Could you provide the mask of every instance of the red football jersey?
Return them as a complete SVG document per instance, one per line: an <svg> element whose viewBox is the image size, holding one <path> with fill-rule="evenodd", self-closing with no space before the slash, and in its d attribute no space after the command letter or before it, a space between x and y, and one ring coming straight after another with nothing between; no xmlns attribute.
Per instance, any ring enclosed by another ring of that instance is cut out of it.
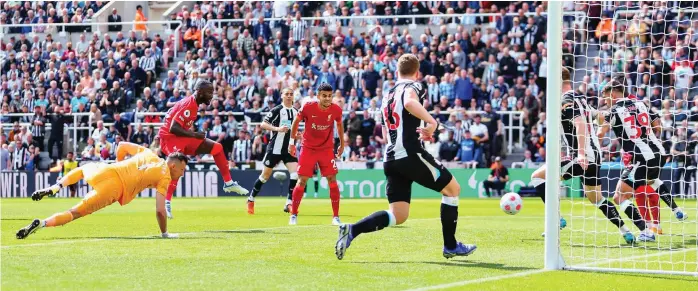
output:
<svg viewBox="0 0 698 291"><path fill-rule="evenodd" d="M328 109L322 110L318 101L308 101L301 109L298 114L298 118L305 122L305 128L303 134L302 147L317 150L334 150L334 134L335 122L341 122L342 118L342 109L337 105L333 103Z"/></svg>
<svg viewBox="0 0 698 291"><path fill-rule="evenodd" d="M197 117L198 109L198 105L195 100L195 96L190 96L175 103L175 104L166 114L164 123L159 130L159 136L163 138L175 136L169 132L175 121L176 122L185 129L190 129Z"/></svg>
<svg viewBox="0 0 698 291"><path fill-rule="evenodd" d="M637 98L635 95L631 94L629 94L628 97L629 99L636 100Z"/></svg>

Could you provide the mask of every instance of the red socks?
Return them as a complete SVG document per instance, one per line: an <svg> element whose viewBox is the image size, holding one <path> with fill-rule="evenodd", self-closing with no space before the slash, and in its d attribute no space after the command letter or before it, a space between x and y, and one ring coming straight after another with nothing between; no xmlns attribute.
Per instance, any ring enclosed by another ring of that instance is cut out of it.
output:
<svg viewBox="0 0 698 291"><path fill-rule="evenodd" d="M656 226L660 224L660 214L659 201L659 197L658 193L654 192L654 190L650 191L652 192L648 191L648 200L649 210L652 216L652 223ZM647 190L651 189L649 185Z"/></svg>
<svg viewBox="0 0 698 291"><path fill-rule="evenodd" d="M291 214L296 215L298 214L298 209L304 194L304 187L301 187L300 184L297 184L293 191L292 196L292 205Z"/></svg>
<svg viewBox="0 0 698 291"><path fill-rule="evenodd" d="M216 165L218 167L224 182L226 183L232 180L228 166L228 161L224 153L222 145L219 143L215 143L211 151L213 157Z"/></svg>
<svg viewBox="0 0 698 291"><path fill-rule="evenodd" d="M178 183L178 179L176 180L172 180L167 190L166 199L167 201L171 201L173 195L176 190Z"/></svg>
<svg viewBox="0 0 698 291"><path fill-rule="evenodd" d="M646 187L648 186L641 186L636 189L635 194L635 198L637 205L638 210L640 214L642 217L642 219L649 223L650 219L649 214L649 210L647 207L647 192Z"/></svg>
<svg viewBox="0 0 698 291"><path fill-rule="evenodd" d="M334 217L338 217L339 210L340 194L338 186L336 181L329 183L329 193L331 201L332 206L333 214Z"/></svg>

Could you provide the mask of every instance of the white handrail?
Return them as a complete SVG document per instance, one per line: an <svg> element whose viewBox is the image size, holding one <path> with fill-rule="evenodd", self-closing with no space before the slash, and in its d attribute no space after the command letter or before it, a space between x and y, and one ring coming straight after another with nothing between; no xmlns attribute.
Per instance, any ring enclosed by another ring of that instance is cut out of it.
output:
<svg viewBox="0 0 698 291"><path fill-rule="evenodd" d="M515 146L513 138L513 134L515 130L519 132L518 145L523 146L523 132L525 128L522 123L517 126L513 125L513 117L518 114L522 121L524 112L518 111L495 111L501 115L509 115L510 124L503 126L503 130L506 132L507 152L512 153ZM77 150L77 142L78 130L87 130L92 133L93 129L91 119L92 114L88 112L86 113L70 113L64 115L73 117L73 125L65 127L69 130L73 130L73 148ZM1 116L12 117L33 117L34 113L8 113ZM145 116L164 116L168 113L160 112L146 112L136 114L140 117ZM78 122L78 117L88 116L91 120L88 120L88 126L75 126ZM161 122L157 123L139 122L131 122L132 125L153 126L158 127L164 124ZM245 116L245 112L222 112L218 115ZM0 130L7 128L12 128L13 123L4 123L0 125ZM261 124L261 122L247 122L248 126L253 128ZM465 111L466 114L480 114L485 113L484 111ZM31 126L31 123L20 123L20 126ZM46 129L51 129L51 123L46 123ZM450 112L441 112L440 115L450 115ZM352 111L344 111L342 115L347 115ZM103 123L107 127L113 125L113 123ZM358 115L364 111L354 111ZM239 122L239 127L242 126L242 122ZM52 113L46 116L56 115ZM210 116L213 114L204 114Z"/></svg>
<svg viewBox="0 0 698 291"><path fill-rule="evenodd" d="M2 26L3 28L26 27L49 26L79 26L102 25L131 25L136 24L141 22L131 21L125 22L96 22L74 23L40 23L18 24L3 24ZM165 20L161 20L159 21L147 21L147 24L168 24L181 23L181 21Z"/></svg>

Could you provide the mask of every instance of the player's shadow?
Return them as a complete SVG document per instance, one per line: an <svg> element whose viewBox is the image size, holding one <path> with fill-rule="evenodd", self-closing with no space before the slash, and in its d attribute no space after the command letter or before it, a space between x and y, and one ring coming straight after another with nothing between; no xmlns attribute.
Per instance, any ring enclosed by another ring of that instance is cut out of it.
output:
<svg viewBox="0 0 698 291"><path fill-rule="evenodd" d="M367 261L355 262L350 262L356 264L425 264L438 265L450 267L460 267L481 268L501 270L516 271L524 271L538 269L532 267L510 266L502 264L496 263L491 263L471 261L460 261L454 260L446 262L430 261L407 261L371 262Z"/></svg>
<svg viewBox="0 0 698 291"><path fill-rule="evenodd" d="M304 214L301 216L306 217L330 217L326 214ZM342 214L341 216L342 218L347 217L358 217L355 215L348 215Z"/></svg>
<svg viewBox="0 0 698 291"><path fill-rule="evenodd" d="M268 233L264 230L254 229L250 230L211 230L205 231L203 232L210 233L218 233L237 234L257 234Z"/></svg>
<svg viewBox="0 0 698 291"><path fill-rule="evenodd" d="M101 237L69 237L51 238L51 240L55 239L62 240L96 240L94 239L103 240L163 240L163 238L159 236L151 236L143 237L145 236L132 237L126 236L122 237L114 236L103 236ZM181 236L175 239L178 240L187 240L210 239L227 239L223 237L205 236Z"/></svg>
<svg viewBox="0 0 698 291"><path fill-rule="evenodd" d="M0 219L0 221L31 221L34 219L32 218L4 218Z"/></svg>

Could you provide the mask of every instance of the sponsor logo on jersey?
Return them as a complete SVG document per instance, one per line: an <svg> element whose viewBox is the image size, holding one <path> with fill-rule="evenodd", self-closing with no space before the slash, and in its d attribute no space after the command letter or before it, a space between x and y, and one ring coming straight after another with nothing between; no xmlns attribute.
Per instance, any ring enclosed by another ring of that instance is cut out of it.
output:
<svg viewBox="0 0 698 291"><path fill-rule="evenodd" d="M326 130L331 126L329 125L318 125L314 123L312 123L311 126L312 129L322 131Z"/></svg>
<svg viewBox="0 0 698 291"><path fill-rule="evenodd" d="M327 121L330 121L332 117L331 113L329 116L328 114L328 118Z"/></svg>

